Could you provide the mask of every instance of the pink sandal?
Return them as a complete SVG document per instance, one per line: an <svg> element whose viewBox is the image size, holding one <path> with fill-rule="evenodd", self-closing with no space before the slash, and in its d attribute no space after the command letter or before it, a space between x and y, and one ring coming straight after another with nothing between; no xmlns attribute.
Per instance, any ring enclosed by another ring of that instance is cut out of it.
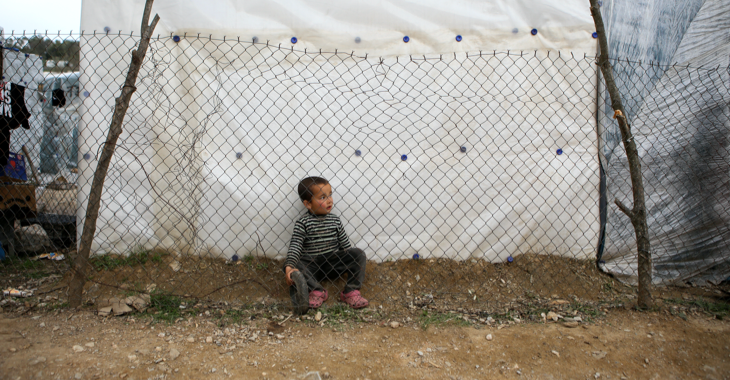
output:
<svg viewBox="0 0 730 380"><path fill-rule="evenodd" d="M354 309L358 309L363 308L368 306L369 304L368 300L362 297L359 290L354 290L347 293L340 293L340 301L344 302Z"/></svg>
<svg viewBox="0 0 730 380"><path fill-rule="evenodd" d="M324 291L320 291L314 290L309 293L309 307L315 309L320 307L328 298L328 294L326 290Z"/></svg>

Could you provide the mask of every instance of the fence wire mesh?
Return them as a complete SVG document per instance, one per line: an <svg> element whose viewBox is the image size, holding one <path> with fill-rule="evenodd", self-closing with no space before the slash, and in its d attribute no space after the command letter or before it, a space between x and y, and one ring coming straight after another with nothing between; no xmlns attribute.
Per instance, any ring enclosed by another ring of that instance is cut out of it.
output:
<svg viewBox="0 0 730 380"><path fill-rule="evenodd" d="M554 52L478 52L416 57L371 57L339 52L304 51L260 42L172 36L153 38L106 182L94 242L85 298L91 303L110 297L142 293L192 302L202 300L247 305L290 305L283 269L296 221L308 212L296 191L300 180L311 175L327 178L333 190L333 215L339 216L349 242L367 256L362 294L376 306L499 311L546 303L555 298L594 302L632 296L630 285L637 275L633 227L612 203L615 198L631 205L631 186L623 146L594 58ZM68 280L94 171L137 37L96 33L61 37L12 35L4 41L4 104L22 87L30 125L9 131L2 191L2 287L35 292L42 297L61 297ZM612 61L642 156L656 284L720 282L728 277L730 135L728 69L663 66L619 60ZM344 278L321 279L333 303L345 286ZM306 240L319 239L308 229ZM16 126L9 121L2 131Z"/></svg>

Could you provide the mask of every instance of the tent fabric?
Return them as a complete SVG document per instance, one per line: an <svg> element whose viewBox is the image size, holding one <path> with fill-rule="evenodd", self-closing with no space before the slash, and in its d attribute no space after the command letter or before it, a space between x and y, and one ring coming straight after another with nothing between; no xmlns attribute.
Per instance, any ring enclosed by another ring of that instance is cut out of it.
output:
<svg viewBox="0 0 730 380"><path fill-rule="evenodd" d="M291 47L291 37L297 37L296 48L300 50L353 52L360 56L397 56L431 54L446 54L455 52L556 50L577 55L596 55L596 44L591 35L595 30L587 1L580 0L550 1L459 0L446 2L433 0L421 1L388 0L382 1L348 0L333 2L312 0L296 1L261 1L253 3L241 0L226 0L211 2L196 0L156 0L153 6L153 14L160 14L161 20L154 32L160 35L199 36L233 40L267 42L274 46ZM81 29L85 33L138 34L145 0L84 0L82 4ZM456 41L457 34L463 37L461 42ZM404 35L410 38L408 43L403 42ZM532 29L538 30L536 35L531 34Z"/></svg>
<svg viewBox="0 0 730 380"><path fill-rule="evenodd" d="M408 257L417 252L423 257L480 258L498 262L522 253L546 253L578 258L595 257L599 229L598 206L599 169L595 111L596 97L596 65L583 55L596 53L587 2L457 2L446 3L338 2L335 6L318 2L275 3L167 1L156 1L154 9L163 18L141 73L116 154L109 172L92 253L124 253L137 246L162 247L188 254L223 256L255 254L281 259L286 253L294 220L305 210L294 191L300 178L318 174L331 180L336 194L335 212L341 215L352 241L374 260ZM81 54L90 60L82 60L82 84L91 95L83 101L79 156L89 153L90 160L80 160L79 198L86 200L116 94L127 71L118 62L125 62L137 39L87 32L91 30L138 30L143 1L88 1L83 2ZM230 35L259 37L256 43L228 39ZM567 56L547 55L552 47L574 53ZM493 49L530 50L530 54L498 52ZM80 202L79 223L83 223L85 202ZM289 41L294 34L300 39L294 47ZM453 39L458 32L464 37L460 44ZM413 39L407 44L401 40L405 33ZM178 43L168 35L184 36ZM492 53L479 55L480 47Z"/></svg>
<svg viewBox="0 0 730 380"><path fill-rule="evenodd" d="M625 104L642 160L652 257L654 266L653 279L658 284L720 282L730 277L730 264L727 253L730 248L730 140L730 75L730 3L723 0L654 2L638 4L626 1L611 1L606 8L612 57L622 57L625 61L612 63L622 94L628 94ZM611 204L615 197L629 205L632 198L625 153L620 145L620 134L614 121L604 118L600 123L603 161L606 165L608 209L605 243L601 268L630 283L636 283L637 266L634 231L628 219ZM607 111L610 104L606 101L603 105Z"/></svg>

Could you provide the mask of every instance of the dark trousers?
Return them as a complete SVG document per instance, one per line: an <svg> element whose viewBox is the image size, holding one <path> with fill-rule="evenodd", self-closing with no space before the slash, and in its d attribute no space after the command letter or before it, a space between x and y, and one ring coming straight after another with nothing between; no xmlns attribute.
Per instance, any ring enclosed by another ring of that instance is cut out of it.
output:
<svg viewBox="0 0 730 380"><path fill-rule="evenodd" d="M347 281L343 292L347 293L353 290L359 290L364 280L366 263L366 256L362 250L357 248L350 248L350 249L339 251L332 254L315 255L315 256L302 255L296 267L304 276L308 284L309 291L315 290L324 291L324 287L319 282L325 279L337 279L347 272L348 276ZM290 293L296 292L293 286L290 286Z"/></svg>

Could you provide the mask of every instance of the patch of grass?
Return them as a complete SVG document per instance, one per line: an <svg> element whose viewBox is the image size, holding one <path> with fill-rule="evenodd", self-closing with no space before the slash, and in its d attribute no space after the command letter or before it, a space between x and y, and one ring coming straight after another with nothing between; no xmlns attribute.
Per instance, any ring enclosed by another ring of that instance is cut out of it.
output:
<svg viewBox="0 0 730 380"><path fill-rule="evenodd" d="M163 262L163 258L170 253L159 251L153 251L147 250L139 246L134 249L127 255L122 255L106 254L94 256L90 260L95 269L99 271L109 271L123 266L133 267L137 265L143 265L148 262L157 263Z"/></svg>
<svg viewBox="0 0 730 380"><path fill-rule="evenodd" d="M229 309L225 310L225 314L221 316L222 321L224 326L229 323L239 323L246 318L248 313L244 310L236 309Z"/></svg>
<svg viewBox="0 0 730 380"><path fill-rule="evenodd" d="M267 268L269 267L268 263L259 263L256 265L256 269L261 270L269 269Z"/></svg>
<svg viewBox="0 0 730 380"><path fill-rule="evenodd" d="M43 269L44 265L40 260L23 259L11 258L7 258L1 262L0 260L0 265L2 265L3 269L13 269L24 272L26 271Z"/></svg>
<svg viewBox="0 0 730 380"><path fill-rule="evenodd" d="M462 327L466 327L471 325L471 322L465 320L459 315L451 312L445 313L429 312L428 310L424 310L419 317L419 323L422 329L426 330L429 326L434 325L438 326L447 324L450 325Z"/></svg>
<svg viewBox="0 0 730 380"><path fill-rule="evenodd" d="M180 308L183 302L181 298L171 295L159 293L152 293L149 307L155 310L152 312L148 312L153 318L154 321L159 322L164 322L171 324L177 319L192 312L185 309Z"/></svg>
<svg viewBox="0 0 730 380"><path fill-rule="evenodd" d="M666 299L665 302L681 305L691 308L697 309L707 314L712 315L721 320L730 316L730 303L721 301L715 302L706 300L700 296L698 299L686 300L676 298L670 299ZM686 316L682 318L686 320Z"/></svg>
<svg viewBox="0 0 730 380"><path fill-rule="evenodd" d="M64 309L69 307L69 305L67 301L63 301L65 302L54 303L49 305L49 310L54 311L52 310Z"/></svg>

